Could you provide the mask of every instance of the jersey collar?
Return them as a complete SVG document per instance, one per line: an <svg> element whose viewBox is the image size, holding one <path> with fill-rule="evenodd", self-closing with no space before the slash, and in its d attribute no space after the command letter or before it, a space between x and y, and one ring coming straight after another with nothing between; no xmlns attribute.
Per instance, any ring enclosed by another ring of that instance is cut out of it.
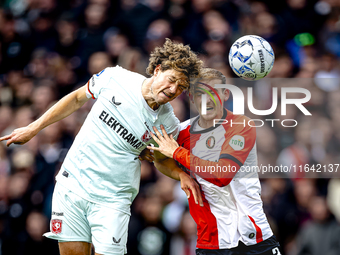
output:
<svg viewBox="0 0 340 255"><path fill-rule="evenodd" d="M197 116L193 121L193 123L191 124L189 132L192 134L200 134L209 132L217 128L221 125L223 124L221 123L219 123L215 125L215 127L213 126L209 128L198 131L194 131L193 128L196 125L198 125L199 116ZM226 119L228 114L228 112L225 108L224 111L222 119Z"/></svg>

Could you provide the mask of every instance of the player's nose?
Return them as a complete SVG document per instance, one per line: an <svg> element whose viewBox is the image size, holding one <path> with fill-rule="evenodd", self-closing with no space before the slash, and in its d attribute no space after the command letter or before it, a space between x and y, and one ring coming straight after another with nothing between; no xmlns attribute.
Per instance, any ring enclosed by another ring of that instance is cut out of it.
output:
<svg viewBox="0 0 340 255"><path fill-rule="evenodd" d="M209 95L207 98L207 107L211 108L210 107L216 108L214 107L218 106L216 105L216 101L214 101Z"/></svg>
<svg viewBox="0 0 340 255"><path fill-rule="evenodd" d="M212 96L208 95L206 95L207 100L207 104L212 105L214 104L214 100Z"/></svg>
<svg viewBox="0 0 340 255"><path fill-rule="evenodd" d="M177 94L176 93L179 87L177 83L173 83L172 85L171 83L169 90L170 88L170 92L173 94Z"/></svg>

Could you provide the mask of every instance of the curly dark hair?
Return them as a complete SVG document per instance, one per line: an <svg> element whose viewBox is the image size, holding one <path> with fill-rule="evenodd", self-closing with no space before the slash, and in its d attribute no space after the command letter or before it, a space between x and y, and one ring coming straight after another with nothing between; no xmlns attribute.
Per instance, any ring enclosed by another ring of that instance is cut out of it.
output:
<svg viewBox="0 0 340 255"><path fill-rule="evenodd" d="M188 45L184 45L181 43L175 43L167 38L166 41L162 47L156 47L154 51L150 55L149 64L146 70L148 74L153 75L155 69L160 63L161 67L161 71L164 71L172 69L183 73L190 79L199 76L203 63L203 61L199 59L197 55L192 51Z"/></svg>

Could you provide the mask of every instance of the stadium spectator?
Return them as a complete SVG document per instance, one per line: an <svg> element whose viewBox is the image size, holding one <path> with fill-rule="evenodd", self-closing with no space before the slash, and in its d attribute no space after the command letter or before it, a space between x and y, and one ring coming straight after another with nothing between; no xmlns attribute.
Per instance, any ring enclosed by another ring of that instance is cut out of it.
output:
<svg viewBox="0 0 340 255"><path fill-rule="evenodd" d="M340 246L338 238L340 234L340 226L333 218L330 214L326 201L324 197L312 197L309 201L309 209L312 219L312 220L303 226L300 231L298 235L297 241L298 247L297 246L298 255L313 255L325 253L331 255L340 254Z"/></svg>
<svg viewBox="0 0 340 255"><path fill-rule="evenodd" d="M192 255L190 254L195 254L196 238L196 224L195 222L188 211L185 211L181 217L179 230L172 236L170 246L170 255L185 254Z"/></svg>

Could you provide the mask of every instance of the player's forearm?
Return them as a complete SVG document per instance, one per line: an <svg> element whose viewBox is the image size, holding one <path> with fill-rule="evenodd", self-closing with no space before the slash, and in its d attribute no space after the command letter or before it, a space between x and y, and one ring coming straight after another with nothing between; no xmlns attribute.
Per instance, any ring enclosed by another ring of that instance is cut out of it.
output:
<svg viewBox="0 0 340 255"><path fill-rule="evenodd" d="M196 203L203 207L203 202L199 186L190 176L179 168L176 163L173 159L168 158L167 160L159 161L155 161L155 165L159 171L171 178L180 181L180 184L182 189L186 194L189 199L191 195L190 191L191 191L193 196ZM163 162L166 161L168 162Z"/></svg>
<svg viewBox="0 0 340 255"><path fill-rule="evenodd" d="M237 163L229 159L221 159L217 162L213 161L205 160L191 154L190 151L180 146L174 153L173 158L181 164L188 169L201 177L206 180L218 186L227 186L236 174L240 167ZM223 171L220 170L223 169Z"/></svg>
<svg viewBox="0 0 340 255"><path fill-rule="evenodd" d="M84 88L81 88L67 95L60 100L47 111L38 119L29 125L29 126L35 134L44 128L68 116L81 107L88 100L84 91L84 95L83 92Z"/></svg>
<svg viewBox="0 0 340 255"><path fill-rule="evenodd" d="M194 169L192 170L195 174L208 181L220 187L228 185L234 177L240 168L240 166L235 162L229 159L221 159L217 162L207 161L208 160L203 160L197 157L193 157L193 163Z"/></svg>
<svg viewBox="0 0 340 255"><path fill-rule="evenodd" d="M154 164L157 169L162 173L167 176L171 178L179 181L180 179L180 175L184 172L179 168L178 167L173 159L165 159L167 160L159 161L154 161Z"/></svg>

